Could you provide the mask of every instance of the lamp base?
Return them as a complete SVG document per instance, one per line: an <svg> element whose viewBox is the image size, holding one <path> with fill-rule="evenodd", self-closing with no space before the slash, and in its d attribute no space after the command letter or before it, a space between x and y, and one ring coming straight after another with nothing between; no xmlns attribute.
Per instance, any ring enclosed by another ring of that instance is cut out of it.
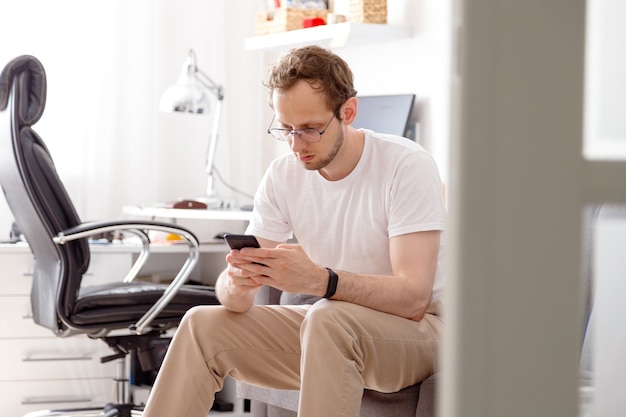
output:
<svg viewBox="0 0 626 417"><path fill-rule="evenodd" d="M195 199L181 199L179 200L168 204L168 208L179 209L206 209L208 208L207 204L199 200Z"/></svg>
<svg viewBox="0 0 626 417"><path fill-rule="evenodd" d="M219 197L214 196L212 197L203 197L199 198L187 199L182 198L173 202L166 204L167 208L180 209L232 209L234 205L231 201L219 198Z"/></svg>

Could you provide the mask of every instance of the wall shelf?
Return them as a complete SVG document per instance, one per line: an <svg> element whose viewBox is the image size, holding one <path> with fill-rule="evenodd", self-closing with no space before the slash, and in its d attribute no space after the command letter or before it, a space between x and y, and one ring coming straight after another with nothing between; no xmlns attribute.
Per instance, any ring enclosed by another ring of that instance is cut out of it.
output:
<svg viewBox="0 0 626 417"><path fill-rule="evenodd" d="M277 33L252 37L245 39L245 50L260 50L277 49L287 47L294 47L313 43L332 48L337 48L347 46L356 46L401 39L410 37L411 31L409 27L392 26L383 24L363 24L347 22Z"/></svg>

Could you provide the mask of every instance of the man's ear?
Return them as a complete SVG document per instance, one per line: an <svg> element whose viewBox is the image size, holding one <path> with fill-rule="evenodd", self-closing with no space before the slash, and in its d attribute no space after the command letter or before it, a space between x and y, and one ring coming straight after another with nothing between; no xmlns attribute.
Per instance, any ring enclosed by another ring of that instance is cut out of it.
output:
<svg viewBox="0 0 626 417"><path fill-rule="evenodd" d="M340 110L342 119L344 124L350 124L356 119L358 108L358 101L356 97L352 97L347 99Z"/></svg>

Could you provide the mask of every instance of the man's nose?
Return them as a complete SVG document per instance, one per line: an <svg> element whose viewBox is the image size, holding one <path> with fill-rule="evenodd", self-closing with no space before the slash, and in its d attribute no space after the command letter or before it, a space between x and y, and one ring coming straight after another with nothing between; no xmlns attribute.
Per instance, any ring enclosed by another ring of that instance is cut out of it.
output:
<svg viewBox="0 0 626 417"><path fill-rule="evenodd" d="M299 134L293 132L291 141L290 146L293 152L298 152L303 149L307 147L308 143L308 142L304 141Z"/></svg>

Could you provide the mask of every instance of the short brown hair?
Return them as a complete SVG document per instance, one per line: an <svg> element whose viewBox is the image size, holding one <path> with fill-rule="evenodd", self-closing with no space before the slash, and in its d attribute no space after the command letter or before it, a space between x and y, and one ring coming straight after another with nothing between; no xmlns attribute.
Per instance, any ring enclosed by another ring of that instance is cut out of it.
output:
<svg viewBox="0 0 626 417"><path fill-rule="evenodd" d="M308 82L311 86L324 92L329 109L337 113L342 104L349 98L356 96L357 92L354 88L353 81L353 74L347 63L341 58L327 49L317 46L307 46L291 50L276 63L269 68L265 84L269 91L270 106L272 106L272 95L275 90L288 90L301 80Z"/></svg>

